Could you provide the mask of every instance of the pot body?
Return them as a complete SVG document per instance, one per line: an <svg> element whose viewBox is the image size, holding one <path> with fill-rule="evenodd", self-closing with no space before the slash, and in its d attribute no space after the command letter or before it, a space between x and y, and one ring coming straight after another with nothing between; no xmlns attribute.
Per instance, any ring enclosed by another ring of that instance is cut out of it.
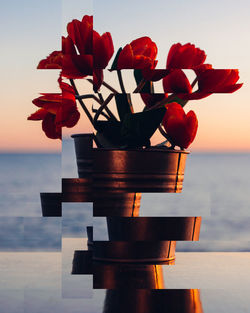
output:
<svg viewBox="0 0 250 313"><path fill-rule="evenodd" d="M141 194L136 192L130 193L114 193L112 189L110 192L93 192L93 134L75 134L71 136L74 140L75 149L78 173L79 179L62 179L62 186L63 202L93 202L93 216L138 216L140 206Z"/></svg>
<svg viewBox="0 0 250 313"><path fill-rule="evenodd" d="M74 253L74 255L72 265L72 270L71 274L77 274L75 275L84 274L93 274L92 265L93 264L92 259L92 251L76 250Z"/></svg>
<svg viewBox="0 0 250 313"><path fill-rule="evenodd" d="M58 217L62 216L62 208L61 204L62 200L62 194L60 193L40 193L40 197L42 210L42 216L45 217Z"/></svg>
<svg viewBox="0 0 250 313"><path fill-rule="evenodd" d="M144 149L126 150L104 149L97 148L99 149L93 149L93 187L95 192L169 192L174 193L181 192L183 182L186 159L188 152L175 150L166 149L162 150L158 149Z"/></svg>
<svg viewBox="0 0 250 313"><path fill-rule="evenodd" d="M74 140L75 150L77 163L78 173L79 178L82 178L90 176L92 172L93 160L92 154L93 142L93 134L91 133L88 133L84 134L75 134L71 136Z"/></svg>
<svg viewBox="0 0 250 313"><path fill-rule="evenodd" d="M93 201L92 196L92 181L91 177L87 177L83 178L63 178L62 181L62 198L63 202L91 202Z"/></svg>
<svg viewBox="0 0 250 313"><path fill-rule="evenodd" d="M98 192L93 195L93 216L115 216L132 217L139 216L140 203L141 199L141 193L122 193Z"/></svg>
<svg viewBox="0 0 250 313"><path fill-rule="evenodd" d="M93 259L94 261L126 263L158 264L164 263L168 264L172 264L175 257L175 253L176 241L136 241L132 242L126 241L94 241L93 246Z"/></svg>
<svg viewBox="0 0 250 313"><path fill-rule="evenodd" d="M181 240L194 241L198 241L199 237L201 222L201 217L141 217L137 218L129 217L107 217L107 223L109 238L109 240L114 241L158 241L169 240L176 241Z"/></svg>

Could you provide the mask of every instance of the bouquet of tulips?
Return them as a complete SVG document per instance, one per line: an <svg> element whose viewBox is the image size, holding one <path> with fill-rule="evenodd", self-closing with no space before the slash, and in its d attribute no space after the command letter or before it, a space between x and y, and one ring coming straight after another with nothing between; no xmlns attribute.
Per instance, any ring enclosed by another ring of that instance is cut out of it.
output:
<svg viewBox="0 0 250 313"><path fill-rule="evenodd" d="M183 108L190 100L198 100L209 96L214 93L233 93L243 85L236 82L240 79L238 69L213 69L211 64L205 64L206 56L204 51L192 44L173 44L168 53L165 69L156 69L157 61L157 45L148 37L142 37L134 40L116 53L112 65L108 70L116 73L120 88L119 92L104 80L104 70L108 65L114 53L114 49L111 34L107 32L101 35L93 29L93 17L85 15L81 21L74 19L67 26L68 37L62 37L62 49L51 53L47 58L40 61L37 69L61 69L58 81L62 93L43 93L37 98L32 101L39 109L28 117L29 120L42 120L42 128L47 137L54 139L61 138L61 127L72 127L77 124L80 117L76 102L77 100L95 129L95 142L98 147L116 147L121 149L150 147L150 139L157 129L164 137L164 141L159 146L170 148L179 147L184 150L192 143L196 135L198 124L196 115L192 110L186 114ZM130 94L126 92L122 76L122 69L132 69L137 86L133 93L139 93L145 105L142 112L134 113L133 105ZM75 84L75 79L86 79L93 87L93 93L80 95ZM98 104L99 108L89 110L84 102L86 98L91 98ZM162 82L163 93L154 93L154 84L157 80ZM185 68L191 70L195 73L195 79L191 83L184 72ZM101 85L111 92L105 100L100 90ZM116 104L116 115L108 106L113 98Z"/></svg>

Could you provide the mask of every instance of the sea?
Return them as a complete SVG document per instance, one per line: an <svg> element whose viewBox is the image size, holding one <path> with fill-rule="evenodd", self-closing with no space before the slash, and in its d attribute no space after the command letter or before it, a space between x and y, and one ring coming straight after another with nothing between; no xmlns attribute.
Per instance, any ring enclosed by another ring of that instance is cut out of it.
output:
<svg viewBox="0 0 250 313"><path fill-rule="evenodd" d="M40 192L61 192L61 177L70 178L77 177L77 173L73 143L69 140L64 140L62 154L0 154L0 313L23 313L27 312L38 313L50 312L59 313L102 313L106 290L92 290L92 275L70 275L74 250L86 249L86 226L94 225L94 240L107 240L106 219L102 218L92 217L92 203L62 203L62 217L41 217ZM247 267L250 249L250 154L200 153L192 153L188 156L182 194L142 193L141 216L203 216L199 242L177 242L177 262L184 257L183 252L196 252L199 257L192 268L192 254L188 254L190 259L190 265L176 264L176 272L169 271L165 280L169 283L166 288L200 288L204 313L216 312L220 313L249 312L249 288L241 284L249 275ZM221 257L225 261L220 266L220 273L225 278L220 278L213 269ZM196 282L194 276L190 281L189 274L191 267L196 275ZM210 262L204 262L204 253L208 253ZM244 273L239 270L240 262L244 262ZM176 284L175 275L179 277L180 285ZM203 265L208 267L207 275L204 271ZM198 284L204 275L204 284Z"/></svg>
<svg viewBox="0 0 250 313"><path fill-rule="evenodd" d="M63 212L63 218L41 218L40 192L61 192L61 177L68 178L77 177L77 172L73 140L63 140L62 154L0 154L0 239L0 251L16 251L36 250L61 251L61 237L86 237L86 226L94 224L94 240L107 240L106 222L105 218L92 217L92 203L64 203L62 208ZM250 154L202 153L192 153L187 158L183 188L182 193L177 194L157 193L143 193L140 212L141 216L203 216L199 242L179 242L177 248L183 251L236 251L241 252L250 251Z"/></svg>

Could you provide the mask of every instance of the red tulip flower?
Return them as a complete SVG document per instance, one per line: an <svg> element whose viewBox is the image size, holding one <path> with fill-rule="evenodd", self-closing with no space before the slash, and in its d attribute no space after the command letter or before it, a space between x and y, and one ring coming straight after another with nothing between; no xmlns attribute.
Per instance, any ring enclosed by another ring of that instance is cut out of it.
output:
<svg viewBox="0 0 250 313"><path fill-rule="evenodd" d="M193 69L199 66L205 62L206 56L205 52L204 51L200 49L195 47L195 45L188 43L184 45L183 45L179 43L172 45L172 46L169 51L167 59L166 68L169 69Z"/></svg>
<svg viewBox="0 0 250 313"><path fill-rule="evenodd" d="M157 47L155 43L148 37L142 37L133 41L125 46L120 53L118 58L117 65L117 69L138 69L155 68L157 61L155 60L157 55Z"/></svg>
<svg viewBox="0 0 250 313"><path fill-rule="evenodd" d="M92 75L93 71L93 55L91 54L77 54L77 50L72 39L68 36L69 37L62 37L62 46L63 58L62 75L67 78L72 79L83 78L89 75Z"/></svg>
<svg viewBox="0 0 250 313"><path fill-rule="evenodd" d="M188 94L192 92L192 87L187 77L184 72L180 69L175 69L169 74L163 78L163 88L165 93L177 93L175 94L183 93Z"/></svg>
<svg viewBox="0 0 250 313"><path fill-rule="evenodd" d="M27 120L42 120L42 128L48 138L55 139L61 138L61 128L66 127L70 128L76 125L80 117L80 114L77 109L75 99L75 92L71 86L63 82L59 81L60 87L63 93L41 93L43 95L33 100L33 103L41 109L38 110L29 116Z"/></svg>
<svg viewBox="0 0 250 313"><path fill-rule="evenodd" d="M195 70L197 76L198 84L198 90L192 93L182 93L178 94L178 97L184 100L196 100L204 98L214 93L232 93L236 91L242 87L243 83L236 83L239 79L239 71L236 69L212 69L208 67L203 67Z"/></svg>
<svg viewBox="0 0 250 313"><path fill-rule="evenodd" d="M94 69L102 69L106 68L109 62L113 55L114 51L113 43L111 35L109 32L104 33L101 37L98 32L94 31L93 32L93 47L94 65Z"/></svg>
<svg viewBox="0 0 250 313"><path fill-rule="evenodd" d="M93 16L85 15L81 21L74 19L67 25L68 37L62 37L62 51L54 51L47 59L43 60L39 63L38 68L62 68L62 75L67 78L71 79L83 78L89 75L94 75L94 89L98 90L102 84L103 78L103 73L101 70L107 66L114 52L114 49L111 35L107 32L100 36L97 32L93 30Z"/></svg>
<svg viewBox="0 0 250 313"><path fill-rule="evenodd" d="M63 56L62 51L53 51L47 58L40 61L37 67L37 69L60 69L62 68Z"/></svg>
<svg viewBox="0 0 250 313"><path fill-rule="evenodd" d="M181 105L177 103L173 102L174 103L170 103L166 106L167 110L162 122L163 125L167 133L169 140L172 145L177 145L182 149L186 148L194 141L197 131L198 125L198 121L196 116L194 112L190 110L186 115Z"/></svg>
<svg viewBox="0 0 250 313"><path fill-rule="evenodd" d="M207 70L200 71L196 71L197 73L198 82L199 90L203 92L218 93L230 93L234 92L239 89L243 85L242 83L238 84L236 83L239 79L239 73L238 69L205 69Z"/></svg>
<svg viewBox="0 0 250 313"><path fill-rule="evenodd" d="M143 72L142 73L143 77L146 81L158 81L165 77L166 76L170 73L170 71L166 69L145 69L141 71Z"/></svg>
<svg viewBox="0 0 250 313"><path fill-rule="evenodd" d="M168 94L152 94L146 93L142 93L140 94L142 99L145 104L145 106L149 108L154 106L155 105L159 102L167 98L168 96Z"/></svg>
<svg viewBox="0 0 250 313"><path fill-rule="evenodd" d="M90 16L87 15L83 16L82 21L80 21L76 19L72 20L67 26L67 32L73 43L77 48L79 54L81 55L85 55L87 54L92 55L93 53L93 16Z"/></svg>

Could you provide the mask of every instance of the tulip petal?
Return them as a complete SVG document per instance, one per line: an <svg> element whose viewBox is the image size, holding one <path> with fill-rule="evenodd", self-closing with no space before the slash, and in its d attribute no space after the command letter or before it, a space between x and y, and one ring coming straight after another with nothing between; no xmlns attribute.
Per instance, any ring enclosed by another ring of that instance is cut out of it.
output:
<svg viewBox="0 0 250 313"><path fill-rule="evenodd" d="M187 77L183 71L179 69L174 69L170 74L163 78L163 84L164 92L167 93L190 93L192 92L192 88Z"/></svg>
<svg viewBox="0 0 250 313"><path fill-rule="evenodd" d="M192 110L186 114L180 104L176 103L169 103L167 106L167 110L163 119L162 123L167 133L169 139L172 145L176 145L184 149L185 149L192 143L195 138L197 131L198 125L198 121L195 114Z"/></svg>
<svg viewBox="0 0 250 313"><path fill-rule="evenodd" d="M30 120L43 120L47 114L48 112L44 109L42 108L38 110L34 113L30 115L27 119Z"/></svg>
<svg viewBox="0 0 250 313"><path fill-rule="evenodd" d="M55 115L48 113L43 120L42 124L42 128L48 138L55 139L61 139L61 129L58 130L56 127L55 122Z"/></svg>

